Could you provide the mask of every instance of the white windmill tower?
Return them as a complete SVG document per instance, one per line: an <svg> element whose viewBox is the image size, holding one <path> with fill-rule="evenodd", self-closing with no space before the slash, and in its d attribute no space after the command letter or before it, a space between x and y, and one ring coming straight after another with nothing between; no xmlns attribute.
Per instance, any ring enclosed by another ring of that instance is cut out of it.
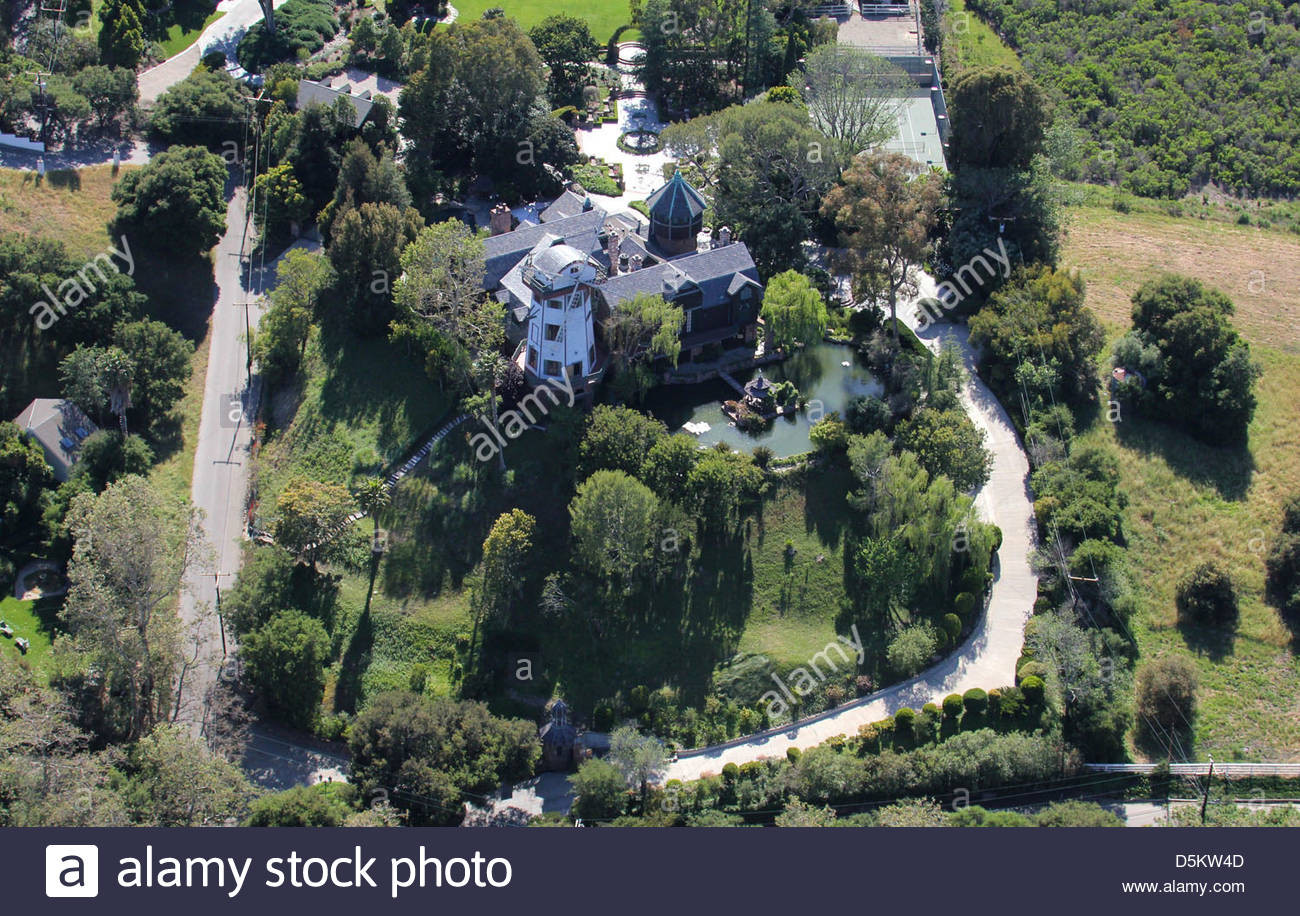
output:
<svg viewBox="0 0 1300 916"><path fill-rule="evenodd" d="M523 264L522 275L532 294L532 304L528 315L527 370L538 381L563 383L566 378L577 388L593 373L597 357L593 321L594 304L592 286L603 279L603 272L597 263L587 255L566 244L556 244L530 254Z"/></svg>

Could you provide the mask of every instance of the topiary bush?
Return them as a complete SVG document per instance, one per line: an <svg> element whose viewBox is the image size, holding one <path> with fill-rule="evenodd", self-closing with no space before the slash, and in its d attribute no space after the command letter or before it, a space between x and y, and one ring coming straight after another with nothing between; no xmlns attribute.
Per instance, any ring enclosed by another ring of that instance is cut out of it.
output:
<svg viewBox="0 0 1300 916"><path fill-rule="evenodd" d="M954 610L956 615L962 620L966 620L970 618L975 606L975 600L974 595L967 591L963 591L955 596L954 601Z"/></svg>
<svg viewBox="0 0 1300 916"><path fill-rule="evenodd" d="M740 769L738 765L733 762L725 764L722 770L722 775L724 782L729 785L734 783L740 778Z"/></svg>
<svg viewBox="0 0 1300 916"><path fill-rule="evenodd" d="M1038 706L1043 703L1045 687L1044 682L1041 678L1035 675L1032 675L1022 680L1020 687L1026 701L1033 706Z"/></svg>
<svg viewBox="0 0 1300 916"><path fill-rule="evenodd" d="M944 615L941 621L942 630L946 633L953 644L955 644L961 633L963 626L961 618L956 614L950 613Z"/></svg>
<svg viewBox="0 0 1300 916"><path fill-rule="evenodd" d="M988 691L988 712L990 716L996 716L1000 713L1001 707L1002 694L1001 690L997 688L993 688Z"/></svg>
<svg viewBox="0 0 1300 916"><path fill-rule="evenodd" d="M904 707L895 712L894 719L896 733L903 736L910 736L913 731L913 727L916 716L916 711L909 707Z"/></svg>
<svg viewBox="0 0 1300 916"><path fill-rule="evenodd" d="M992 526L993 534L993 541L992 550L995 554L999 550L1003 542L1003 532L999 526L994 525Z"/></svg>
<svg viewBox="0 0 1300 916"><path fill-rule="evenodd" d="M974 715L982 715L986 710L988 706L988 695L983 689L977 688L971 688L964 693L962 699L964 708L966 712Z"/></svg>
<svg viewBox="0 0 1300 916"><path fill-rule="evenodd" d="M960 694L953 693L944 698L942 705L942 709L944 717L950 719L957 719L962 715L964 708L963 698Z"/></svg>
<svg viewBox="0 0 1300 916"><path fill-rule="evenodd" d="M1016 674L1022 683L1026 678L1035 677L1041 679L1045 678L1047 674L1047 667L1042 663L1031 659L1021 666Z"/></svg>

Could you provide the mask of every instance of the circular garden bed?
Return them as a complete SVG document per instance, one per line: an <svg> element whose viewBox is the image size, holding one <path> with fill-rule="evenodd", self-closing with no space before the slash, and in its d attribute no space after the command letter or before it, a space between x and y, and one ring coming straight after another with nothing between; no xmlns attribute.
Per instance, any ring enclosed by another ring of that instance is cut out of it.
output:
<svg viewBox="0 0 1300 916"><path fill-rule="evenodd" d="M653 131L641 129L627 131L618 138L617 145L621 151L634 155L649 155L662 150L662 142L658 134Z"/></svg>

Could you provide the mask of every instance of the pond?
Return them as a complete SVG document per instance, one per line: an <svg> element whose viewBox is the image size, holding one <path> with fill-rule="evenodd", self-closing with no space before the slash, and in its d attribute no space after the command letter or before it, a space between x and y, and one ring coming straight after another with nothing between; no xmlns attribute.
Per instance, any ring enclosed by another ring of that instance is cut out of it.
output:
<svg viewBox="0 0 1300 916"><path fill-rule="evenodd" d="M678 431L688 422L709 424L709 430L696 437L702 445L708 446L721 441L738 450L749 451L759 445L768 446L778 458L809 451L809 411L776 418L768 428L749 433L732 426L722 410L722 401L738 398L735 389L720 379L694 385L659 386L647 396L646 409L667 424L671 431ZM838 344L820 343L803 350L781 363L764 367L763 373L775 382L791 380L809 403L820 401L823 413L838 411L842 416L849 401L859 395L880 396L885 388L852 347ZM732 374L742 385L756 374L752 370Z"/></svg>

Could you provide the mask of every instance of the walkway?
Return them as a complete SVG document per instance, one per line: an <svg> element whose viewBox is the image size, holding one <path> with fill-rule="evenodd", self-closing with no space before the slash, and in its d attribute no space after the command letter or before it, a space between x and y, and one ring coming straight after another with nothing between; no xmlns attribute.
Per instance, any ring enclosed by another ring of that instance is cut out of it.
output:
<svg viewBox="0 0 1300 916"><path fill-rule="evenodd" d="M983 430L994 459L991 477L975 498L979 515L1003 529L1003 543L994 566L995 577L987 610L966 643L955 653L916 678L794 724L705 749L684 753L666 770L665 779L691 780L720 771L726 763L743 763L769 757L784 757L790 748L807 749L838 735L855 735L860 726L883 719L905 706L919 708L927 702L941 703L945 696L975 687L990 688L1014 684L1015 666L1023 645L1024 631L1036 597L1037 581L1028 561L1036 538L1033 508L1028 484L1029 464L1013 425L997 399L975 373L975 354L964 325L936 324L917 334L933 352L949 341L960 348L969 376L960 400L976 426ZM918 323L914 302L899 307L899 318L915 329ZM921 295L933 295L933 280L925 278Z"/></svg>

